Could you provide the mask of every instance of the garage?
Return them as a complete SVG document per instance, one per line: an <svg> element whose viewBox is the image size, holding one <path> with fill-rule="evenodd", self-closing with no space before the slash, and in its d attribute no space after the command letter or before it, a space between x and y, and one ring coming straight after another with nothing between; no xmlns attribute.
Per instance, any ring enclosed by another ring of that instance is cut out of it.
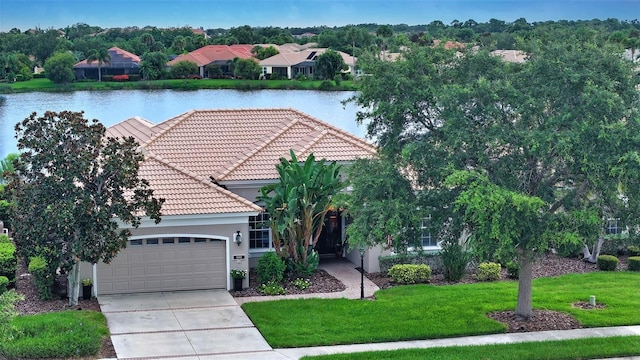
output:
<svg viewBox="0 0 640 360"><path fill-rule="evenodd" d="M97 265L97 289L99 295L127 293L206 289L225 289L227 280L226 261L226 242L222 240L200 237L171 236L130 239L127 247L108 265L101 263Z"/></svg>

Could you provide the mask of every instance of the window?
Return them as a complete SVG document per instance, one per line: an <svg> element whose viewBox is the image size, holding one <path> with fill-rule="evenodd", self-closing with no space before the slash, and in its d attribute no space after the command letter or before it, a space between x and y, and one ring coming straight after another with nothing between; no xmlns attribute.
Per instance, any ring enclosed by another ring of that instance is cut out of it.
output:
<svg viewBox="0 0 640 360"><path fill-rule="evenodd" d="M206 243L207 239L205 238L195 238L194 241L194 243Z"/></svg>
<svg viewBox="0 0 640 360"><path fill-rule="evenodd" d="M181 237L178 239L178 243L181 244L186 244L190 243L191 239L192 238L185 237Z"/></svg>
<svg viewBox="0 0 640 360"><path fill-rule="evenodd" d="M269 219L269 215L266 211L256 216L249 217L249 245L250 249L268 249L272 247L271 242L270 229L267 224L267 220Z"/></svg>
<svg viewBox="0 0 640 360"><path fill-rule="evenodd" d="M133 246L142 246L142 239L134 239L130 240L130 245Z"/></svg>
<svg viewBox="0 0 640 360"><path fill-rule="evenodd" d="M175 242L175 238L163 238L162 240L162 244L174 244Z"/></svg>
<svg viewBox="0 0 640 360"><path fill-rule="evenodd" d="M435 247L439 246L437 242L436 237L432 235L431 222L431 216L423 217L421 224L420 231L421 229L421 242L423 247Z"/></svg>
<svg viewBox="0 0 640 360"><path fill-rule="evenodd" d="M158 245L158 239L156 238L149 238L151 239L147 239L146 242L147 245Z"/></svg>
<svg viewBox="0 0 640 360"><path fill-rule="evenodd" d="M613 235L617 234L621 234L624 228L624 227L619 220L620 219L609 219L607 220L606 229L606 233L609 234Z"/></svg>

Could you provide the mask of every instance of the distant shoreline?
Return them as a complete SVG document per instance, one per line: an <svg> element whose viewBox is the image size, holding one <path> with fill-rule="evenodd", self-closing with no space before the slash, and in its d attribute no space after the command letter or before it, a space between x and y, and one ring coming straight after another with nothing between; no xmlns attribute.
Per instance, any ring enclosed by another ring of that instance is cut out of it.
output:
<svg viewBox="0 0 640 360"><path fill-rule="evenodd" d="M0 83L0 94L5 94L31 92L62 92L85 91L134 90L158 90L162 89L183 90L215 89L252 90L261 90L265 89L278 90L305 90L328 91L356 91L359 87L352 81L343 81L338 85L333 81L260 80L212 79L178 79L143 81L113 82L81 81L63 84L56 84L47 79L33 79L28 81L9 83Z"/></svg>

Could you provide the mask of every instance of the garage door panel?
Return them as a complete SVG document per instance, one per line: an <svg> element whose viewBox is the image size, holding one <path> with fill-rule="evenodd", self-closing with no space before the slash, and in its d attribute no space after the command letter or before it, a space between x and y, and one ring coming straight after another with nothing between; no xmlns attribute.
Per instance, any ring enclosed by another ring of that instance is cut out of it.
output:
<svg viewBox="0 0 640 360"><path fill-rule="evenodd" d="M130 246L124 250L112 261L111 265L98 264L98 290L100 294L146 292L222 288L226 288L226 265L225 242L208 240L207 242L156 245Z"/></svg>

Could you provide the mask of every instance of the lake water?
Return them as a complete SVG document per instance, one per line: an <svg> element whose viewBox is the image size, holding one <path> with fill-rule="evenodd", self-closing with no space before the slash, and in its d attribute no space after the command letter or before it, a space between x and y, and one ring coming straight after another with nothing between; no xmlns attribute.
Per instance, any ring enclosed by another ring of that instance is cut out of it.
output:
<svg viewBox="0 0 640 360"><path fill-rule="evenodd" d="M49 110L58 112L63 110L84 111L87 119L99 119L106 127L135 116L139 116L154 123L158 123L190 110L199 109L277 108L293 108L359 136L364 138L365 128L356 124L356 112L360 109L352 103L344 106L341 102L354 95L354 92L328 92L293 90L261 90L257 91L213 90L181 91L169 90L128 90L124 91L81 91L66 93L48 93L38 92L1 95L7 99L0 107L0 159L4 158L8 153L17 151L14 126L35 111L40 115Z"/></svg>

